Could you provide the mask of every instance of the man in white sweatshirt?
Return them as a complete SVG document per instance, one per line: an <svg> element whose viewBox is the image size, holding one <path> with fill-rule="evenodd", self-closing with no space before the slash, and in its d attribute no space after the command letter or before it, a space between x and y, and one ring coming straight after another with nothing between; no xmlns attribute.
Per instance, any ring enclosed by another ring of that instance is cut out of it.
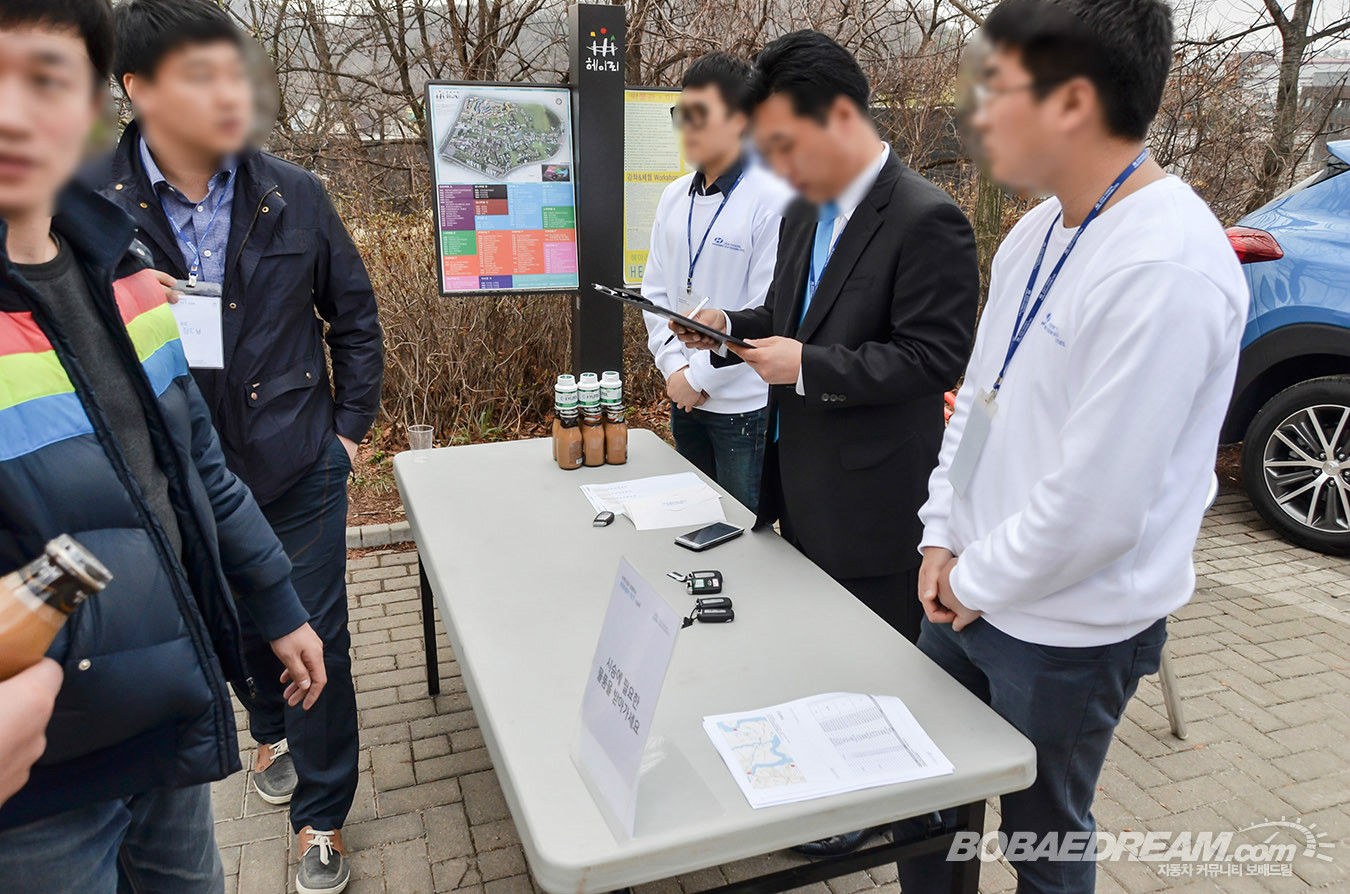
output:
<svg viewBox="0 0 1350 894"><path fill-rule="evenodd" d="M708 307L731 311L763 305L774 272L782 213L791 197L790 187L747 157L742 143L749 118L745 106L750 68L744 60L719 51L699 58L687 70L673 118L682 131L686 158L697 170L669 184L659 201L641 291L652 302L689 314L706 298ZM709 352L687 349L671 332L663 317L645 315L650 347L672 403L671 427L677 450L752 511L757 508L763 459L768 385L744 364L723 368L711 366Z"/></svg>
<svg viewBox="0 0 1350 894"><path fill-rule="evenodd" d="M1172 57L1170 9L1160 0L1006 0L988 16L974 122L994 178L1024 194L1050 195L1012 230L994 258L988 302L921 517L925 527L919 594L926 614L919 647L1026 735L1037 746L1037 776L1032 788L1002 798L1002 832L1021 833L1044 850L1007 855L1019 874L1019 892L1091 892L1095 883L1093 794L1115 728L1142 675L1158 671L1167 615L1189 601L1194 586L1192 552L1207 501L1221 423L1230 397L1248 302L1246 284L1219 222L1190 188L1148 159L1143 137L1157 110ZM941 871L901 866L905 892L947 889Z"/></svg>

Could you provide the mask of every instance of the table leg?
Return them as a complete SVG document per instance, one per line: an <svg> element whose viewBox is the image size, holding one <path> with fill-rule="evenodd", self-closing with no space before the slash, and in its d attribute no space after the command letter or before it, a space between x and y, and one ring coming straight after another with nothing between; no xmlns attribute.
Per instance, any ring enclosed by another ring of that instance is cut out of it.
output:
<svg viewBox="0 0 1350 894"><path fill-rule="evenodd" d="M951 894L978 894L981 865L981 861L977 856L966 860L953 862L953 868ZM963 830L971 830L983 835L986 803L983 799L957 808L957 828Z"/></svg>
<svg viewBox="0 0 1350 894"><path fill-rule="evenodd" d="M419 557L418 563L421 606L428 691L432 696L440 694L440 686L433 596L423 563Z"/></svg>
<svg viewBox="0 0 1350 894"><path fill-rule="evenodd" d="M959 831L973 830L983 834L985 801L957 807L955 825L929 837L897 843L885 842L839 857L812 861L762 875L741 880L708 890L703 894L776 894L879 866L937 854L946 855ZM951 894L978 894L981 864L978 858L952 863ZM611 894L620 894L628 889L618 889Z"/></svg>

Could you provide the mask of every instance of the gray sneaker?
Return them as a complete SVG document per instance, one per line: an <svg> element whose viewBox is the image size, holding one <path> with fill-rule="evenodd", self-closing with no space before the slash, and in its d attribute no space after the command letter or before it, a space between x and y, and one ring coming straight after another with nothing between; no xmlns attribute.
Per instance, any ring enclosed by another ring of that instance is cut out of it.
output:
<svg viewBox="0 0 1350 894"><path fill-rule="evenodd" d="M350 871L340 831L315 831L312 826L305 826L298 834L301 855L296 881L297 894L335 894L344 890L349 882Z"/></svg>
<svg viewBox="0 0 1350 894"><path fill-rule="evenodd" d="M260 744L255 755L252 778L255 789L261 798L269 804L277 805L289 803L292 797L297 784L297 777L292 757L289 753L287 740L283 738L279 742L271 744Z"/></svg>

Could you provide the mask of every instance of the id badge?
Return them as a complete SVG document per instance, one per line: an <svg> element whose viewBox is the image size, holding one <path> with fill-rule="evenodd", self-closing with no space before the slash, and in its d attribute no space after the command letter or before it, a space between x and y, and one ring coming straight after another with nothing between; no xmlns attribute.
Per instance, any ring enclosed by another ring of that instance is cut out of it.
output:
<svg viewBox="0 0 1350 894"><path fill-rule="evenodd" d="M174 284L174 290L182 294L188 294L219 298L223 296L223 284L208 282L203 280L177 279Z"/></svg>
<svg viewBox="0 0 1350 894"><path fill-rule="evenodd" d="M972 405L955 455L949 468L948 479L955 493L964 498L990 433L993 418L997 411L996 394L979 390Z"/></svg>
<svg viewBox="0 0 1350 894"><path fill-rule="evenodd" d="M196 369L223 369L223 336L222 299L218 294L203 294L203 286L213 285L215 290L219 290L219 284L210 284L199 282L196 288L182 292L178 301L170 307L178 326L181 345L189 367Z"/></svg>

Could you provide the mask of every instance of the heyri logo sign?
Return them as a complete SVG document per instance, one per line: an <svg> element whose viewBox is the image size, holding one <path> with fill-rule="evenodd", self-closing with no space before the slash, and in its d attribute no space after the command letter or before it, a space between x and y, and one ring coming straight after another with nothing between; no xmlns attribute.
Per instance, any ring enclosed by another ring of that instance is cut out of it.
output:
<svg viewBox="0 0 1350 894"><path fill-rule="evenodd" d="M616 38L608 32L608 28L604 27L590 31L590 43L584 45L584 66L587 71L606 72L617 72L621 70Z"/></svg>

